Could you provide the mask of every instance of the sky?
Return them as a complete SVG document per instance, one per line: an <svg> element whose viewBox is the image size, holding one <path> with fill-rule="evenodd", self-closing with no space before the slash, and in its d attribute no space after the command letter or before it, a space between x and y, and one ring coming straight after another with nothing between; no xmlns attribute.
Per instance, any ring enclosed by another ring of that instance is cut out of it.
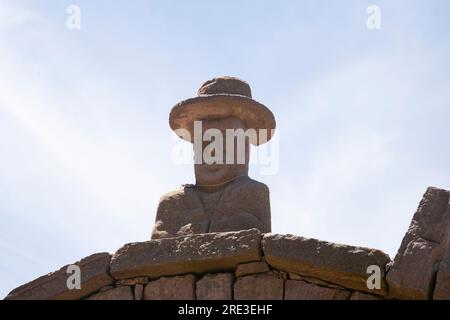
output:
<svg viewBox="0 0 450 320"><path fill-rule="evenodd" d="M96 252L114 252L125 243L149 240L160 195L195 181L192 164L175 164L171 157L175 145L179 144L168 126L168 115L172 106L181 100L195 96L200 84L213 77L225 75L240 77L251 84L253 97L273 110L277 123L277 134L272 143L279 168L271 174L263 174L259 164L251 165L250 176L270 187L273 232L380 249L394 257L422 196L428 186L450 189L450 60L450 3L446 1L363 1L359 0L299 1L199 1L15 0L0 0L0 297L4 297L13 288ZM76 4L81 10L81 30L67 28L67 7ZM377 5L381 11L381 29L367 29L367 7Z"/></svg>

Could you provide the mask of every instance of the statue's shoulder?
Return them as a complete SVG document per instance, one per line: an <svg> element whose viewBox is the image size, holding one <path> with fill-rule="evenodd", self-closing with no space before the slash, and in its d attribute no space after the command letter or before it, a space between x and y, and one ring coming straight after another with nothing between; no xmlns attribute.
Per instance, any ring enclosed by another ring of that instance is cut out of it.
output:
<svg viewBox="0 0 450 320"><path fill-rule="evenodd" d="M177 189L166 193L161 196L158 204L157 211L154 228L152 235L152 239L166 238L170 236L175 236L181 226L177 224L178 221L183 220L183 216L185 211L185 203L184 199L186 198L185 192L185 188L186 187L182 186Z"/></svg>
<svg viewBox="0 0 450 320"><path fill-rule="evenodd" d="M236 199L255 199L255 201L266 201L269 197L269 189L267 185L258 181L252 179L248 177L241 177L234 181L228 186L224 195L224 199L234 199L233 201L241 201ZM248 203L244 200L243 204Z"/></svg>
<svg viewBox="0 0 450 320"><path fill-rule="evenodd" d="M181 187L172 191L168 192L167 192L160 197L160 202L176 199L181 197L184 196L184 188L182 185Z"/></svg>
<svg viewBox="0 0 450 320"><path fill-rule="evenodd" d="M243 188L254 191L261 191L268 192L269 190L268 186L265 184L261 182L254 180L249 177L240 177L240 178L236 180L232 185L239 188Z"/></svg>
<svg viewBox="0 0 450 320"><path fill-rule="evenodd" d="M188 198L192 198L194 193L196 192L194 186L195 185L187 184L179 187L179 188L172 191L166 193L161 196L159 203L160 205L166 203L173 203L185 200L188 196Z"/></svg>

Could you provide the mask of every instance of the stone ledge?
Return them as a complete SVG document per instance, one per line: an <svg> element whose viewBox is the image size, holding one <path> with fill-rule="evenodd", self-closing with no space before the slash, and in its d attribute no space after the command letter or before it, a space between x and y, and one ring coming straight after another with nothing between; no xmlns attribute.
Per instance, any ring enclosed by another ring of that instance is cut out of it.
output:
<svg viewBox="0 0 450 320"><path fill-rule="evenodd" d="M201 234L189 236L162 239L139 243L127 244L115 253L111 261L111 274L116 280L142 276L153 278L186 274L191 273L198 274L229 271L233 271L241 263L261 260L261 233L255 229L242 231L234 232Z"/></svg>
<svg viewBox="0 0 450 320"><path fill-rule="evenodd" d="M111 256L109 253L98 253L85 258L74 264L79 266L81 271L81 290L69 290L67 287L67 279L71 275L67 273L68 264L55 272L43 276L31 282L14 289L4 300L74 300L83 298L99 290L103 287L113 284L113 280L109 274L109 268Z"/></svg>
<svg viewBox="0 0 450 320"><path fill-rule="evenodd" d="M344 290L325 287L318 286L314 284L308 283L303 281L291 280L287 280L285 286L285 300L347 300L351 297L351 292Z"/></svg>
<svg viewBox="0 0 450 320"><path fill-rule="evenodd" d="M384 279L384 272L386 264L390 261L389 256L378 250L332 243L290 235L284 235L266 234L263 239L263 250L267 263L276 269L305 276L317 278L355 290L366 291L378 294L386 294L386 285ZM367 268L372 265L376 265L380 267L382 279L381 284L381 290L368 290L366 282L368 277Z"/></svg>

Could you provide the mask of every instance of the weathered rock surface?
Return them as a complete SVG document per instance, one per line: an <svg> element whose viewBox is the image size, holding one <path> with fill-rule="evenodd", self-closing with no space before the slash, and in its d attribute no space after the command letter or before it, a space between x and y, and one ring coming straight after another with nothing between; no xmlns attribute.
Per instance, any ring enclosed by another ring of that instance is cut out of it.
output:
<svg viewBox="0 0 450 320"><path fill-rule="evenodd" d="M312 284L322 287L327 287L335 289L341 289L345 290L345 287L332 283L315 278L297 275L292 273L289 273L289 277L287 277L291 280L299 280Z"/></svg>
<svg viewBox="0 0 450 320"><path fill-rule="evenodd" d="M392 264L388 273L387 279L391 296L397 298L427 299L432 289L433 278L436 272L436 268L433 255L437 248L437 244L421 239L417 239L408 243L402 253L395 258L395 262Z"/></svg>
<svg viewBox="0 0 450 320"><path fill-rule="evenodd" d="M135 300L142 300L143 296L144 285L140 284L138 284L134 286L134 296Z"/></svg>
<svg viewBox="0 0 450 320"><path fill-rule="evenodd" d="M255 229L236 232L202 234L172 238L153 240L147 242L127 244L114 254L111 263L111 274L116 279L122 279L143 276L153 278L191 273L200 274L234 270L238 264L246 262L257 261L261 259L261 233Z"/></svg>
<svg viewBox="0 0 450 320"><path fill-rule="evenodd" d="M105 286L101 288L100 288L99 292L102 292L107 291L115 288L114 287L113 285L107 285L109 286Z"/></svg>
<svg viewBox="0 0 450 320"><path fill-rule="evenodd" d="M435 284L437 289L437 296L441 295L441 288L446 285L446 281L435 281L446 277L446 266L445 262L441 263L444 259L444 255L449 252L450 248L449 242L450 210L449 202L450 198L450 191L433 188L428 188L413 218L409 228L403 240L400 248L391 266L387 275L387 280L389 287L389 295L395 298L418 299L429 299L433 297L433 291Z"/></svg>
<svg viewBox="0 0 450 320"><path fill-rule="evenodd" d="M433 297L433 299L440 300L450 300L450 230L450 226L447 227L446 239L441 243L439 256L442 255L442 259L440 259L439 267L436 278L436 282Z"/></svg>
<svg viewBox="0 0 450 320"><path fill-rule="evenodd" d="M178 190L167 194L162 197L158 206L155 224L152 234L152 239L158 239L216 232L228 232L255 228L263 232L271 232L271 220L269 194L269 190L267 186L246 176L236 177L230 176L225 178L223 187L215 192L205 192L198 188L190 186L184 186ZM208 208L214 208L214 215L208 212Z"/></svg>
<svg viewBox="0 0 450 320"><path fill-rule="evenodd" d="M195 285L196 279L194 275L189 274L184 276L167 277L163 277L157 280L151 282L147 284L144 290L144 300L195 300Z"/></svg>
<svg viewBox="0 0 450 320"><path fill-rule="evenodd" d="M260 273L264 273L269 271L270 269L268 264L264 261L259 261L257 262L252 262L238 265L235 274L236 277L240 277L242 276Z"/></svg>
<svg viewBox="0 0 450 320"><path fill-rule="evenodd" d="M437 272L436 284L433 299L438 300L450 300L450 260L446 260L441 262L438 273Z"/></svg>
<svg viewBox="0 0 450 320"><path fill-rule="evenodd" d="M31 282L21 286L12 291L5 299L8 300L48 300L52 299L63 300L80 299L94 293L104 287L113 284L113 280L109 274L109 267L111 256L109 253L98 253L85 258L73 264L80 266L81 276L81 289L69 290L67 286L67 280L72 274L67 272L68 264L59 270L41 277Z"/></svg>
<svg viewBox="0 0 450 320"><path fill-rule="evenodd" d="M238 278L234 286L234 300L282 300L284 291L284 280L272 274L257 274L259 275L254 275L242 277Z"/></svg>
<svg viewBox="0 0 450 320"><path fill-rule="evenodd" d="M266 234L263 239L263 250L266 262L274 268L287 272L320 279L352 289L380 294L386 294L386 287L384 279L384 272L386 264L390 261L389 256L379 250L331 243L327 242L290 235L284 235ZM382 288L379 290L369 290L366 283L369 276L366 269L372 265L380 266L382 279Z"/></svg>
<svg viewBox="0 0 450 320"><path fill-rule="evenodd" d="M197 300L232 300L232 291L234 276L230 273L220 273L218 274L210 274L206 275L197 281L196 288L196 296Z"/></svg>
<svg viewBox="0 0 450 320"><path fill-rule="evenodd" d="M116 285L127 286L133 286L139 284L144 285L142 284L146 284L149 282L149 278L147 277L138 277L134 278L118 280L116 283Z"/></svg>
<svg viewBox="0 0 450 320"><path fill-rule="evenodd" d="M121 287L114 288L110 290L101 292L89 297L88 300L134 300L133 292L132 291L131 287L127 286L119 286Z"/></svg>
<svg viewBox="0 0 450 320"><path fill-rule="evenodd" d="M349 291L318 286L314 284L301 281L291 280L287 280L285 284L285 300L348 300L351 294Z"/></svg>

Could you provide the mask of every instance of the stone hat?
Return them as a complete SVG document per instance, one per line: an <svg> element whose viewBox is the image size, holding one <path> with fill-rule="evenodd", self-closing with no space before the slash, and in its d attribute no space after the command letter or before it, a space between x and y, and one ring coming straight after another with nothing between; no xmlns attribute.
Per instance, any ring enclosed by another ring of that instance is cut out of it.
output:
<svg viewBox="0 0 450 320"><path fill-rule="evenodd" d="M193 138L193 133L194 121L209 119L219 119L229 117L235 117L241 119L245 124L248 129L252 128L256 130L267 129L267 139L263 141L252 141L252 144L259 145L264 143L271 139L273 130L276 126L274 115L266 106L252 99L251 89L248 83L237 78L231 77L219 77L208 81L203 84L198 91L198 96L180 102L173 107L170 113L169 123L172 130L183 129L188 129ZM190 142L193 142L185 137L179 136Z"/></svg>

